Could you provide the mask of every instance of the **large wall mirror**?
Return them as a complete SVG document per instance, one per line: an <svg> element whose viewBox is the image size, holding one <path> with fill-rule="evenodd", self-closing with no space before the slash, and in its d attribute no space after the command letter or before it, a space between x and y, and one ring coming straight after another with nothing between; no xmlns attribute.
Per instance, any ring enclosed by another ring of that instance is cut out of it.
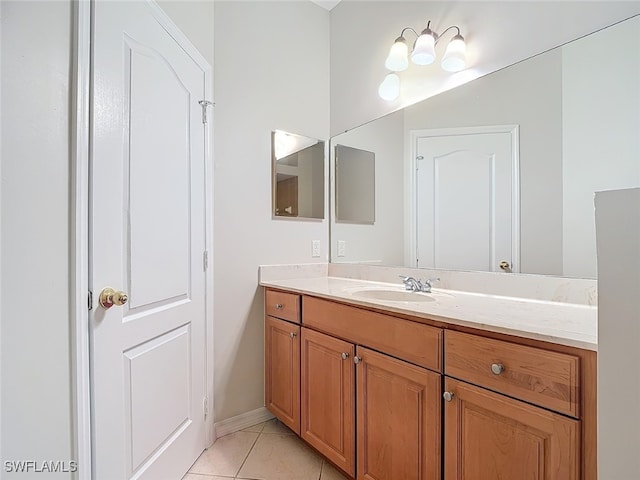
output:
<svg viewBox="0 0 640 480"><path fill-rule="evenodd" d="M274 218L294 218L323 219L325 203L325 171L324 167L325 149L325 142L317 139L277 130L272 132L272 201Z"/></svg>
<svg viewBox="0 0 640 480"><path fill-rule="evenodd" d="M375 225L331 224L331 261L461 270L506 271L580 278L596 278L596 251L593 198L596 191L640 186L640 15L627 20L331 138L331 145L340 144L376 153L375 192ZM330 175L335 174L333 157Z"/></svg>

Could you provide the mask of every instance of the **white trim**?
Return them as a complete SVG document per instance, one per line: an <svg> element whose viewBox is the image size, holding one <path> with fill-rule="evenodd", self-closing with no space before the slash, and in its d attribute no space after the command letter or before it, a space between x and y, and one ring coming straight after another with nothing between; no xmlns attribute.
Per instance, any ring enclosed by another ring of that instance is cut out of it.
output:
<svg viewBox="0 0 640 480"><path fill-rule="evenodd" d="M215 428L218 438L241 430L269 420L275 417L264 407L262 407L255 410L244 413L216 423Z"/></svg>
<svg viewBox="0 0 640 480"><path fill-rule="evenodd" d="M409 134L409 154L405 161L405 190L407 194L405 201L405 223L407 227L405 231L405 237L408 248L405 255L405 264L415 268L417 264L416 254L417 242L416 209L417 153L417 144L418 138L451 135L467 135L497 133L507 133L511 135L512 163L512 209L512 223L511 248L512 252L511 269L513 273L520 273L520 192L519 125L513 124L511 125L502 125L411 130Z"/></svg>
<svg viewBox="0 0 640 480"><path fill-rule="evenodd" d="M87 0L73 2L75 19L72 99L74 103L72 110L72 146L71 179L72 187L71 198L72 226L70 258L71 292L70 305L72 336L72 402L73 406L72 447L73 460L77 461L78 470L73 477L82 480L92 479L90 374L88 307L89 277L88 233L89 229L89 135L91 20L91 3Z"/></svg>

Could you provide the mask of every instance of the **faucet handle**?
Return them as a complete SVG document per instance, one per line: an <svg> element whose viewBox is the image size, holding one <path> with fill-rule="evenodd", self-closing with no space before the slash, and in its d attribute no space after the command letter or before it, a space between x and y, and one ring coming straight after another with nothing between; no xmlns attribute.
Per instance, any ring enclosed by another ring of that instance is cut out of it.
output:
<svg viewBox="0 0 640 480"><path fill-rule="evenodd" d="M415 279L412 277L403 275L399 275L403 282L406 290L415 291L417 287L418 289L419 287L419 282Z"/></svg>

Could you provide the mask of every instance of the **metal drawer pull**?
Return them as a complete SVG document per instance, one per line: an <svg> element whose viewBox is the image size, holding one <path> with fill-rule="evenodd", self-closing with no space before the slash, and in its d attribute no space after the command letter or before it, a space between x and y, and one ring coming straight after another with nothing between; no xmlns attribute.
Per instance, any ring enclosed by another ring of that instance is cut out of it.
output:
<svg viewBox="0 0 640 480"><path fill-rule="evenodd" d="M498 375L502 374L503 373L505 369L504 365L503 365L499 363L495 363L491 365L491 370L493 374Z"/></svg>
<svg viewBox="0 0 640 480"><path fill-rule="evenodd" d="M455 395L453 392L450 392L446 391L443 394L444 401L451 402Z"/></svg>
<svg viewBox="0 0 640 480"><path fill-rule="evenodd" d="M279 304L275 304L275 308L279 310L283 308L283 304L277 303Z"/></svg>
<svg viewBox="0 0 640 480"><path fill-rule="evenodd" d="M344 360L348 359L349 357L349 353L344 352L341 354L341 358Z"/></svg>
<svg viewBox="0 0 640 480"><path fill-rule="evenodd" d="M362 360L361 357L356 356L355 355L353 359L355 364L359 364Z"/></svg>
<svg viewBox="0 0 640 480"><path fill-rule="evenodd" d="M296 332L292 332L291 331L290 336L292 339L296 337L297 335L297 333Z"/></svg>

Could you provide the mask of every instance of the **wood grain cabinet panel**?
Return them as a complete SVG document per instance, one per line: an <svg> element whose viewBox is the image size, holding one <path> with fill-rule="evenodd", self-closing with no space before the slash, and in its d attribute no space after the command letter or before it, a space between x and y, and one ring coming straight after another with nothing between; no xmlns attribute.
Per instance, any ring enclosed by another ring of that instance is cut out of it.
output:
<svg viewBox="0 0 640 480"><path fill-rule="evenodd" d="M357 388L357 480L441 480L441 375L359 346L356 351L359 361L356 368Z"/></svg>
<svg viewBox="0 0 640 480"><path fill-rule="evenodd" d="M575 356L459 332L445 331L445 374L478 385L575 417L580 417L580 359Z"/></svg>
<svg viewBox="0 0 640 480"><path fill-rule="evenodd" d="M357 344L363 345L435 371L440 372L442 367L442 329L400 318L312 297L303 296L303 324Z"/></svg>
<svg viewBox="0 0 640 480"><path fill-rule="evenodd" d="M273 290L267 290L265 296L265 307L266 315L286 320L297 323L300 323L300 295Z"/></svg>
<svg viewBox="0 0 640 480"><path fill-rule="evenodd" d="M301 437L337 466L351 476L355 476L355 370L353 360L355 348L352 344L306 328L301 329Z"/></svg>
<svg viewBox="0 0 640 480"><path fill-rule="evenodd" d="M445 430L445 453L444 480L578 480L580 476L580 422L516 400L461 382L447 378L444 389L454 395L450 402L444 402Z"/></svg>
<svg viewBox="0 0 640 480"><path fill-rule="evenodd" d="M296 433L300 435L300 326L286 321L267 316L265 320L265 403L268 410Z"/></svg>

